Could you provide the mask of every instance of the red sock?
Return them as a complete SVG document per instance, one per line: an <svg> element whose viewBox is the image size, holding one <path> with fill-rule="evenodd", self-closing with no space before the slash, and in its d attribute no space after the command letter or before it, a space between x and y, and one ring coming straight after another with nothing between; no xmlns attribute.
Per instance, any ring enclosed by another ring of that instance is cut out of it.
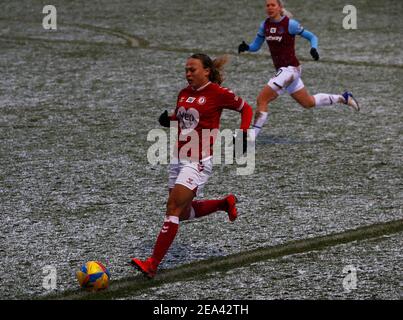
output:
<svg viewBox="0 0 403 320"><path fill-rule="evenodd" d="M192 206L194 210L196 219L197 218L202 217L208 215L217 211L225 211L227 208L227 203L226 199L222 199L220 200L208 200L192 201Z"/></svg>
<svg viewBox="0 0 403 320"><path fill-rule="evenodd" d="M162 261L174 239L177 233L179 225L179 220L177 217L169 216L165 220L162 228L157 238L152 256L158 264Z"/></svg>

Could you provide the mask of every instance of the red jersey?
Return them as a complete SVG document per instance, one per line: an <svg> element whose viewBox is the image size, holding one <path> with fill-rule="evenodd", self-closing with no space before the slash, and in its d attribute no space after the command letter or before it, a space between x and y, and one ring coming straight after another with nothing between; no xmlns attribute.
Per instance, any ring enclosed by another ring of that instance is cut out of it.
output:
<svg viewBox="0 0 403 320"><path fill-rule="evenodd" d="M295 51L295 35L289 34L289 19L286 15L282 20L278 22L271 21L271 18L266 19L264 26L264 32L267 43L272 57L273 63L277 71L280 67L286 67L291 66L298 67L300 64L296 56Z"/></svg>
<svg viewBox="0 0 403 320"><path fill-rule="evenodd" d="M183 159L183 152L186 157L191 157L192 161L206 159L213 154L212 148L216 137L215 133L208 130L219 129L220 125L220 120L223 109L230 109L241 112L244 106L250 107L246 102L228 89L220 86L218 84L209 82L204 86L196 90L189 86L180 91L177 101L177 105L172 120L178 120L178 141L177 146L179 153L179 158ZM245 126L244 130L249 129L250 121ZM210 131L213 135L207 135ZM198 152L195 154L196 148Z"/></svg>

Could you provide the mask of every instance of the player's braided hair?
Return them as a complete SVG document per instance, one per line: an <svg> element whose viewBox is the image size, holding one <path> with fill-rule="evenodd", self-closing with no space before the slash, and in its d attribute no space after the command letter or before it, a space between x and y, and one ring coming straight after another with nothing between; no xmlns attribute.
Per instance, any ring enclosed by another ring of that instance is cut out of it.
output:
<svg viewBox="0 0 403 320"><path fill-rule="evenodd" d="M224 80L223 73L223 69L225 64L229 61L229 57L228 55L224 55L217 58L213 60L207 55L206 54L198 53L199 54L194 54L189 58L197 59L201 61L204 68L206 69L210 69L209 80L214 83L221 85Z"/></svg>

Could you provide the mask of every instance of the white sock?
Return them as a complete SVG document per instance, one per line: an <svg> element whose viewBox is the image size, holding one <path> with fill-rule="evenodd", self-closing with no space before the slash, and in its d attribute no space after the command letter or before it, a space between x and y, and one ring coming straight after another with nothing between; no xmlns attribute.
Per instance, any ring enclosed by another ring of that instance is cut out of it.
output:
<svg viewBox="0 0 403 320"><path fill-rule="evenodd" d="M191 220L195 219L196 216L194 208L191 206L190 208L189 219L187 220Z"/></svg>
<svg viewBox="0 0 403 320"><path fill-rule="evenodd" d="M175 216L166 216L164 220L164 222L170 222L175 224L179 224L179 217Z"/></svg>
<svg viewBox="0 0 403 320"><path fill-rule="evenodd" d="M344 99L343 96L339 95L335 95L319 93L313 96L315 100L315 105L316 107L325 106L329 106L338 103L344 103Z"/></svg>
<svg viewBox="0 0 403 320"><path fill-rule="evenodd" d="M259 111L259 115L260 114L255 121L252 127L254 130L254 137L256 140L256 138L260 132L263 126L266 122L268 117L268 112L263 112Z"/></svg>

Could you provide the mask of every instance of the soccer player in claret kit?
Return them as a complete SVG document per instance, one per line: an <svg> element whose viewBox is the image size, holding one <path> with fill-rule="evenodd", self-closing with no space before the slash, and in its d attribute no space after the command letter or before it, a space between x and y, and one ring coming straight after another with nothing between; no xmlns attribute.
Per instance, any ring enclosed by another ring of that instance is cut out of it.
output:
<svg viewBox="0 0 403 320"><path fill-rule="evenodd" d="M220 86L223 80L222 69L227 60L226 56L213 60L205 54L195 54L187 59L185 69L188 86L180 91L174 113L169 116L167 110L160 116L159 121L162 126L169 127L172 121L178 121L178 158L170 162L169 169L169 195L167 204L165 220L156 241L152 255L144 261L133 257L130 262L139 270L149 278L154 277L158 267L173 241L178 231L180 221L203 217L217 211L223 211L227 212L229 220L234 221L237 217L236 198L232 193L219 200L193 200L196 195L200 195L205 184L212 173L212 147L216 136L203 134L207 131L219 129L221 113L225 109L235 110L241 114L241 125L244 153L246 145L247 133L253 116L253 111L249 104L229 90Z"/></svg>
<svg viewBox="0 0 403 320"><path fill-rule="evenodd" d="M285 9L282 0L266 0L266 11L268 18L262 22L256 37L254 41L249 45L243 41L238 48L238 52L241 53L246 51L255 52L260 49L266 39L276 72L275 76L271 78L258 95L257 101L257 105L251 138L256 138L268 118L268 104L287 91L303 108L311 108L321 106L327 106L339 103L348 105L359 112L359 107L358 103L351 92L346 91L342 95L321 93L313 96L309 94L302 81L301 76L301 66L295 54L295 36L298 35L310 41L311 46L310 53L312 57L315 61L319 60L318 45L318 38L311 32L303 28L299 22L288 17L292 15Z"/></svg>

